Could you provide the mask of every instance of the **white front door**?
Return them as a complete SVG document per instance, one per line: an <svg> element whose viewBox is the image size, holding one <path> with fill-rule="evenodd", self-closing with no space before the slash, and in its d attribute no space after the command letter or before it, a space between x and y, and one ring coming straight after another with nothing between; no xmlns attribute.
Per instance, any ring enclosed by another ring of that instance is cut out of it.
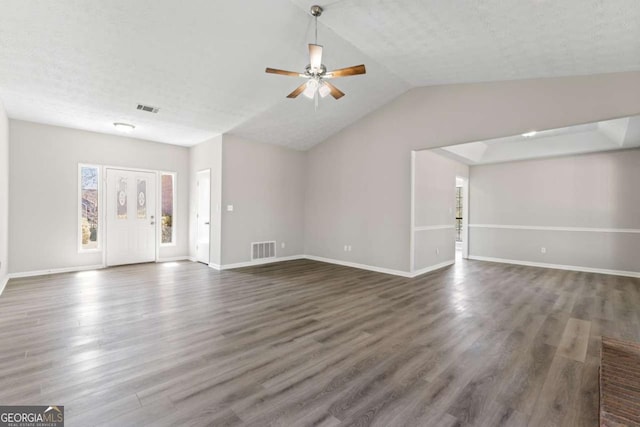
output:
<svg viewBox="0 0 640 427"><path fill-rule="evenodd" d="M196 254L196 258L198 262L209 264L210 232L210 181L210 170L199 171L197 175L197 181L198 197L197 209Z"/></svg>
<svg viewBox="0 0 640 427"><path fill-rule="evenodd" d="M106 208L106 261L109 266L125 264L152 262L156 259L156 173L117 169L106 169L106 176L107 187L106 192L107 199Z"/></svg>

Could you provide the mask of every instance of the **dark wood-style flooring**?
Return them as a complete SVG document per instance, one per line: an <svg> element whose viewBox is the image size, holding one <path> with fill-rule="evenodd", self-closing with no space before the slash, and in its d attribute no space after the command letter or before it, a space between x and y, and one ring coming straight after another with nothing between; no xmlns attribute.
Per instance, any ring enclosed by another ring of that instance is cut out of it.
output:
<svg viewBox="0 0 640 427"><path fill-rule="evenodd" d="M640 279L470 261L413 279L409 279L303 260L223 272L190 262L128 266L104 270L11 280L0 300L0 404L64 404L68 426L113 425L227 425L340 426L344 425L413 426L597 426L599 342L602 335L640 341Z"/></svg>

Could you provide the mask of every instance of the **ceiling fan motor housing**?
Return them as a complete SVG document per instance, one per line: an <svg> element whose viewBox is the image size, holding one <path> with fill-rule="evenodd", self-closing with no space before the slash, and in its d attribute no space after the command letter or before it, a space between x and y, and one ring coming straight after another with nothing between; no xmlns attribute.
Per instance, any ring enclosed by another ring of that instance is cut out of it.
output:
<svg viewBox="0 0 640 427"><path fill-rule="evenodd" d="M326 73L326 68L324 64L321 64L320 68L318 70L314 70L312 69L310 64L308 64L305 68L305 74L310 77L321 77L325 75Z"/></svg>
<svg viewBox="0 0 640 427"><path fill-rule="evenodd" d="M317 5L313 5L310 9L310 12L312 16L317 17L321 16L323 9L321 6Z"/></svg>

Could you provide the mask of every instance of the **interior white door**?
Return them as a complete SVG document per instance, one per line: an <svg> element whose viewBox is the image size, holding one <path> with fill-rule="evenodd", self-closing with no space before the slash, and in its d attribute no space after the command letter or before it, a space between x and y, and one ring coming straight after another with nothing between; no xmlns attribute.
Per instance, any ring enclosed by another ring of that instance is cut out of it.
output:
<svg viewBox="0 0 640 427"><path fill-rule="evenodd" d="M211 181L210 170L199 171L197 175L197 179L198 199L196 217L197 215L196 256L197 261L208 264L210 257L210 201Z"/></svg>
<svg viewBox="0 0 640 427"><path fill-rule="evenodd" d="M152 262L156 259L156 173L107 168L106 173L106 180L107 184L106 193L107 198L106 209L106 262L108 266L137 263Z"/></svg>

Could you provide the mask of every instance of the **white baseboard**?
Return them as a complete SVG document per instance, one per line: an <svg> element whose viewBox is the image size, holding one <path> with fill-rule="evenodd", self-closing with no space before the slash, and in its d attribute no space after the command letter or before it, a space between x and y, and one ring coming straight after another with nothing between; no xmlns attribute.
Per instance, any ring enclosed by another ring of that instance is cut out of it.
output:
<svg viewBox="0 0 640 427"><path fill-rule="evenodd" d="M188 260L192 261L192 258L188 256L177 256L175 257L169 257L159 258L155 261L158 263L169 262L183 261Z"/></svg>
<svg viewBox="0 0 640 427"><path fill-rule="evenodd" d="M267 264L285 261L304 259L306 257L303 255L295 255L291 256L255 260L251 261L220 265L213 264L209 264L210 267L219 270L224 270L254 266Z"/></svg>
<svg viewBox="0 0 640 427"><path fill-rule="evenodd" d="M456 260L452 259L438 264L423 268L424 269L417 270L413 272L411 277L414 277L428 273L439 269L447 267L454 264Z"/></svg>
<svg viewBox="0 0 640 427"><path fill-rule="evenodd" d="M32 271L13 273L8 273L8 279L17 278L32 277L46 275L64 273L84 271L102 269L106 267L103 265L92 265L88 266L84 266L52 269L44 270Z"/></svg>
<svg viewBox="0 0 640 427"><path fill-rule="evenodd" d="M305 255L304 258L307 259L322 262L365 270L409 278L413 277L412 273L405 271L397 270L363 264L352 262L333 259L327 258L311 255Z"/></svg>
<svg viewBox="0 0 640 427"><path fill-rule="evenodd" d="M352 262L333 259L310 255L296 255L292 256L259 260L230 264L221 265L210 263L208 267L218 270L224 270L247 267L291 260L306 259L338 265L370 271L398 276L408 278L412 278L453 264L455 260L451 260L432 266L413 272L404 271L374 266Z"/></svg>
<svg viewBox="0 0 640 427"><path fill-rule="evenodd" d="M1 296L9 280L9 276L7 275L4 276L4 277L0 279L0 294Z"/></svg>
<svg viewBox="0 0 640 427"><path fill-rule="evenodd" d="M470 255L468 259L475 260L493 262L518 265L555 269L604 274L640 278L640 272L636 272L616 270L603 269L578 266L562 265L558 264L544 263L515 260L499 258L479 256L474 256Z"/></svg>

